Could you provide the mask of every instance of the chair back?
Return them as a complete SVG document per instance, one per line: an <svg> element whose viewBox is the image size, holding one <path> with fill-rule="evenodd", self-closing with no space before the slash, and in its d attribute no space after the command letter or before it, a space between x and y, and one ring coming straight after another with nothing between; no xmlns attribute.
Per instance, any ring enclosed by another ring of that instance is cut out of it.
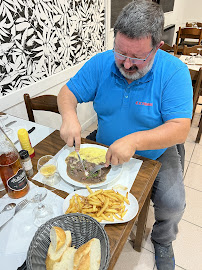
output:
<svg viewBox="0 0 202 270"><path fill-rule="evenodd" d="M200 94L202 87L202 66L199 70L196 80L195 84L194 82L193 95L193 117L196 109L196 108L200 95ZM190 74L192 74L191 71Z"/></svg>
<svg viewBox="0 0 202 270"><path fill-rule="evenodd" d="M202 45L197 45L190 47L189 47L186 45L184 45L183 50L183 55L190 55L190 53L196 53L200 52L196 49L201 48L202 48Z"/></svg>
<svg viewBox="0 0 202 270"><path fill-rule="evenodd" d="M183 28L179 27L179 30L177 32L177 40L176 38L177 52L178 50L178 46L181 45L188 45L192 46L196 45L200 45L202 40L202 29L196 28L195 27L189 28ZM186 41L184 40L186 39L194 39L198 40L194 42Z"/></svg>
<svg viewBox="0 0 202 270"><path fill-rule="evenodd" d="M30 121L35 122L35 120L33 112L34 110L38 110L54 112L59 114L59 112L57 102L57 96L53 95L44 95L32 98L31 99L28 93L24 94L24 99L27 111L28 117Z"/></svg>
<svg viewBox="0 0 202 270"><path fill-rule="evenodd" d="M171 46L166 43L163 43L165 44L161 46L160 49L170 53L170 52L174 52L174 55L178 54L177 53L177 47L175 43L173 46Z"/></svg>
<svg viewBox="0 0 202 270"><path fill-rule="evenodd" d="M198 27L202 27L202 23L198 22L196 23Z"/></svg>
<svg viewBox="0 0 202 270"><path fill-rule="evenodd" d="M192 121L195 113L195 112L197 104L198 104L199 98L202 93L202 68L200 68L198 74L197 79L196 77L196 81L194 85L193 92L193 112ZM202 114L201 114L199 123L199 127L195 142L198 143L200 142L200 140L202 132ZM190 74L192 74L191 72L190 70Z"/></svg>

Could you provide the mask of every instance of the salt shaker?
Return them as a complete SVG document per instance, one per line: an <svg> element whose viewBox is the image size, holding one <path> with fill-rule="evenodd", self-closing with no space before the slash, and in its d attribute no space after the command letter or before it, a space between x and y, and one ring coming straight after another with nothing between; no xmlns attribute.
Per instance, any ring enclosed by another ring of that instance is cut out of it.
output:
<svg viewBox="0 0 202 270"><path fill-rule="evenodd" d="M30 177L33 175L33 167L31 159L27 150L22 150L19 152L23 167L24 167L25 171L27 176Z"/></svg>

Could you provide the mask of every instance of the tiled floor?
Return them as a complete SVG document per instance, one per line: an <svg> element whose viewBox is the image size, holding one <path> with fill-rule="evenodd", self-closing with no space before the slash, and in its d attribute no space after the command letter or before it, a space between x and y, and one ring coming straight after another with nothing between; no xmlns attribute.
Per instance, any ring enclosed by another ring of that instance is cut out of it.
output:
<svg viewBox="0 0 202 270"><path fill-rule="evenodd" d="M200 115L201 108L198 105L192 126L185 144L186 153L185 160L185 167L184 180L186 192L186 198L187 206L183 217L179 225L179 232L176 239L173 244L175 254L176 266L175 270L202 270L202 137L199 144L195 144L195 140L198 129L197 127ZM141 253L136 252L132 247L129 240L127 241L117 262L113 270L156 270L154 258L154 252L150 237L151 229L154 221L153 208L154 207L150 206L146 233ZM96 128L96 123L95 123L82 133L82 137L85 137Z"/></svg>

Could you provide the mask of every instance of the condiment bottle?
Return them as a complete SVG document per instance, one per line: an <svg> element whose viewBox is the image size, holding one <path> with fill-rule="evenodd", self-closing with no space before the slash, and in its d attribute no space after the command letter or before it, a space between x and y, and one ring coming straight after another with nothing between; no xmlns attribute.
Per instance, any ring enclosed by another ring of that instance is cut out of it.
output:
<svg viewBox="0 0 202 270"><path fill-rule="evenodd" d="M23 168L21 163L19 154L13 143L10 140L1 128L0 129L0 176L2 180L9 197L15 199L21 198L27 194L29 190L29 186L26 174L24 168Z"/></svg>
<svg viewBox="0 0 202 270"><path fill-rule="evenodd" d="M30 177L33 175L33 167L31 159L27 150L22 150L19 152L23 167L25 170L27 176Z"/></svg>
<svg viewBox="0 0 202 270"><path fill-rule="evenodd" d="M22 128L23 129L19 129L18 132L18 136L22 149L27 150L31 159L32 158L35 156L35 152L34 149L31 144L29 137L29 135L26 129Z"/></svg>

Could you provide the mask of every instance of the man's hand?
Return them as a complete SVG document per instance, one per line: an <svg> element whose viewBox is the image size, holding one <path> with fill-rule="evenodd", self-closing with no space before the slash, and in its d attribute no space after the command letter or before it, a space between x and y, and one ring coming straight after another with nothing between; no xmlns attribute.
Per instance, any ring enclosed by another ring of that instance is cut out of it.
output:
<svg viewBox="0 0 202 270"><path fill-rule="evenodd" d="M61 137L66 143L69 147L73 147L73 146L75 142L75 150L79 150L80 149L81 139L81 126L79 122L77 121L63 121L63 122L60 129L60 135Z"/></svg>
<svg viewBox="0 0 202 270"><path fill-rule="evenodd" d="M115 141L109 148L106 155L106 166L109 166L110 162L113 165L123 164L124 162L128 162L130 159L134 154L136 150L136 148L132 143L132 141L130 141L130 135L129 135Z"/></svg>

